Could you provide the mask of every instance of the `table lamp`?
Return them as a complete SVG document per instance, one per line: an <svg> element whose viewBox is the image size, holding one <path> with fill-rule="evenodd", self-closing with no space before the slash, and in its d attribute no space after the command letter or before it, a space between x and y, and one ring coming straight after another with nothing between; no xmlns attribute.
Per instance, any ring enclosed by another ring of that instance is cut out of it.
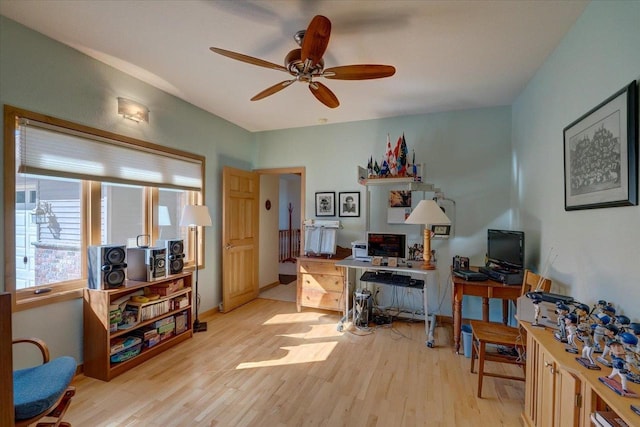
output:
<svg viewBox="0 0 640 427"><path fill-rule="evenodd" d="M421 200L416 207L405 221L405 224L421 224L425 226L424 231L424 250L423 254L424 264L422 268L428 270L436 269L435 267L431 262L431 249L430 245L431 231L429 225L437 224L450 225L451 221L445 214L439 205L433 200Z"/></svg>
<svg viewBox="0 0 640 427"><path fill-rule="evenodd" d="M207 331L207 326L206 322L200 322L198 316L200 301L200 297L198 291L198 227L203 226L211 226L212 224L211 218L207 207L202 205L185 205L183 209L180 225L182 226L193 227L195 230L195 274L195 319L193 325L193 331L198 332Z"/></svg>

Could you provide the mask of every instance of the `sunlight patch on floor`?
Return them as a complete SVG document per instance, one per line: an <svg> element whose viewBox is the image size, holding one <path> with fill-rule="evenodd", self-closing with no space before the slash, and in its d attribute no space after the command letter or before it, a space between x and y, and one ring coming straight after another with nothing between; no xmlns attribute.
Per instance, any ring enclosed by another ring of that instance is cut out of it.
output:
<svg viewBox="0 0 640 427"><path fill-rule="evenodd" d="M325 342L323 343L302 344L297 346L279 347L283 350L287 350L287 354L283 357L279 359L269 360L257 362L247 362L237 365L236 369L249 369L265 367L269 367L316 362L326 361L338 342Z"/></svg>
<svg viewBox="0 0 640 427"><path fill-rule="evenodd" d="M338 332L337 329L336 324L324 324L320 325L310 325L312 330L305 332L289 334L282 334L278 336L293 338L306 339L331 338L338 337L343 335L343 332Z"/></svg>
<svg viewBox="0 0 640 427"><path fill-rule="evenodd" d="M315 322L325 316L325 314L310 312L302 312L304 313L299 313L279 314L272 317L270 319L263 323L263 325L286 324L292 323L311 322Z"/></svg>

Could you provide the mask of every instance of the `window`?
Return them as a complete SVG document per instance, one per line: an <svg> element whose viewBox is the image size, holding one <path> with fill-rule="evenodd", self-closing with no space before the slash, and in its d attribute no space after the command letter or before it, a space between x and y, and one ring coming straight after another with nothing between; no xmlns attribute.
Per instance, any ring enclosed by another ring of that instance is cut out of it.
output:
<svg viewBox="0 0 640 427"><path fill-rule="evenodd" d="M100 244L121 244L131 246L135 246L137 236L147 234L145 230L144 205L144 187L136 186L130 186L118 184L102 183L101 188L101 214L102 220ZM151 244L145 239L142 243L149 245Z"/></svg>
<svg viewBox="0 0 640 427"><path fill-rule="evenodd" d="M204 172L204 157L93 129L5 105L5 135L14 135L4 140L5 170L16 170L15 174L5 173L5 188L15 188L15 192L5 191L5 206L15 206L15 216L5 218L5 253L15 253L7 261L5 290L15 294L15 306L18 310L81 296L81 289L87 286L86 254L88 245L111 244L135 245L137 236L147 239L145 244L154 245L157 239L181 238L185 240L185 248L193 247L187 228L178 226L183 205L203 202L201 197ZM36 294L34 290L48 287L49 292ZM193 259L186 253L186 265L193 265Z"/></svg>
<svg viewBox="0 0 640 427"><path fill-rule="evenodd" d="M16 284L16 290L22 290L39 286L44 286L82 279L81 259L82 240L81 229L82 220L81 211L81 182L77 180L61 179L53 179L49 177L41 177L17 173L16 178L16 186L30 186L38 189L39 200L33 204L33 209L16 201L15 232Z"/></svg>

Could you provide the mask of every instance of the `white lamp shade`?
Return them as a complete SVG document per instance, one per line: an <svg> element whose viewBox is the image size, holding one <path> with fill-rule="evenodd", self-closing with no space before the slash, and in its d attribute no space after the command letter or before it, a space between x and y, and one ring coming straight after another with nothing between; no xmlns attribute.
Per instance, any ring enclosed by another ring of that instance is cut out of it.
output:
<svg viewBox="0 0 640 427"><path fill-rule="evenodd" d="M168 206L164 206L160 205L159 207L158 205L158 225L161 226L168 226L172 225L168 208Z"/></svg>
<svg viewBox="0 0 640 427"><path fill-rule="evenodd" d="M212 224L211 218L207 207L202 205L185 205L183 209L180 226L211 226Z"/></svg>
<svg viewBox="0 0 640 427"><path fill-rule="evenodd" d="M426 225L437 224L450 225L451 221L445 214L437 203L432 200L421 200L416 207L405 221L406 224L421 224Z"/></svg>

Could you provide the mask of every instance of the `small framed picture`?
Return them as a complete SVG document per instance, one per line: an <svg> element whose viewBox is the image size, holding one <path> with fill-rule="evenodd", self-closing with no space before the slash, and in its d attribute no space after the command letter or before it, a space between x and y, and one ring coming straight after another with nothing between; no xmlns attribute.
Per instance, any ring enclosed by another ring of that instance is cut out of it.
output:
<svg viewBox="0 0 640 427"><path fill-rule="evenodd" d="M318 217L327 216L335 216L335 192L315 192L315 207L316 213L314 214Z"/></svg>
<svg viewBox="0 0 640 427"><path fill-rule="evenodd" d="M431 227L431 232L432 232L434 236L448 236L450 235L451 225L439 224L432 224Z"/></svg>
<svg viewBox="0 0 640 427"><path fill-rule="evenodd" d="M407 190L390 190L389 193L389 207L394 208L401 208L399 207L407 208L411 208L411 191Z"/></svg>
<svg viewBox="0 0 640 427"><path fill-rule="evenodd" d="M339 217L360 217L360 192L339 192Z"/></svg>

